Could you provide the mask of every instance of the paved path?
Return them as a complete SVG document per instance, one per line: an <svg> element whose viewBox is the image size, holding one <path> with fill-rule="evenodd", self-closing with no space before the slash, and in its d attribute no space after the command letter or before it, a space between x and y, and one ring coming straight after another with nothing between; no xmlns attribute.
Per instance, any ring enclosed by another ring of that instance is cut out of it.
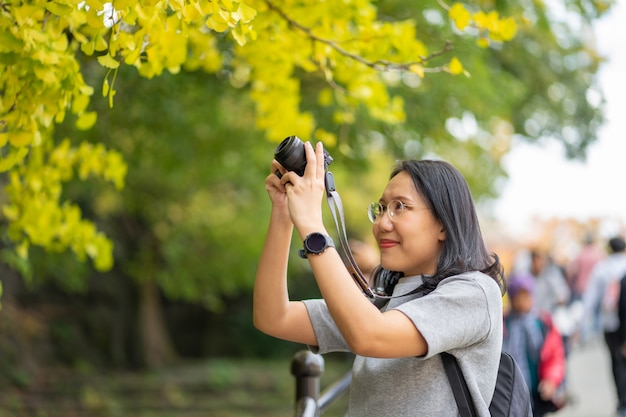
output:
<svg viewBox="0 0 626 417"><path fill-rule="evenodd" d="M569 390L573 398L572 403L558 412L550 415L556 417L615 417L616 397L611 375L609 356L603 341L599 339L590 342L584 346L576 346L570 354L568 361L568 378Z"/></svg>

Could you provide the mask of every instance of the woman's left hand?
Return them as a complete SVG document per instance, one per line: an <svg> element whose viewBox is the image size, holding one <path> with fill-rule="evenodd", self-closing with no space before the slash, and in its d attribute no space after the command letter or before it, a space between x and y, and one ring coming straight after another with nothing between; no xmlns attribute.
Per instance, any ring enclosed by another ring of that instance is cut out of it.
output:
<svg viewBox="0 0 626 417"><path fill-rule="evenodd" d="M315 150L309 141L304 144L307 163L303 176L301 178L296 172L289 172L283 175L280 182L284 184L287 193L289 210L293 222L302 238L312 232L324 232L324 228L322 212L322 202L325 191L325 172L323 150L323 146L321 142L316 143Z"/></svg>

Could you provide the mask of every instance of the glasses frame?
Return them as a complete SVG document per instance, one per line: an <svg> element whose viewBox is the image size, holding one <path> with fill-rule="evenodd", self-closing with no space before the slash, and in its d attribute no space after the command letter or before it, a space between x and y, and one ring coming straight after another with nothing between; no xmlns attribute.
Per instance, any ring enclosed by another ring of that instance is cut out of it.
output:
<svg viewBox="0 0 626 417"><path fill-rule="evenodd" d="M385 212L389 215L390 220L394 222L401 217L406 208L414 207L397 199L392 199L386 205L381 202L371 202L368 207L368 218L372 224L376 224L380 222L384 216ZM391 208L395 205L399 206L399 211ZM375 212L377 209L378 213Z"/></svg>

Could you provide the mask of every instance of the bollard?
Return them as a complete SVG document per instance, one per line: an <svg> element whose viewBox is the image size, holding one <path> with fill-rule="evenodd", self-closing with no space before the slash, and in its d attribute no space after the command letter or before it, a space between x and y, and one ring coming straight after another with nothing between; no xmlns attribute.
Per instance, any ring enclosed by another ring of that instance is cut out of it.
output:
<svg viewBox="0 0 626 417"><path fill-rule="evenodd" d="M311 352L307 350L301 350L294 355L291 365L291 372L294 376L296 380L296 415L305 416L303 415L321 416L317 406L320 390L320 379L324 369L324 361L322 356Z"/></svg>

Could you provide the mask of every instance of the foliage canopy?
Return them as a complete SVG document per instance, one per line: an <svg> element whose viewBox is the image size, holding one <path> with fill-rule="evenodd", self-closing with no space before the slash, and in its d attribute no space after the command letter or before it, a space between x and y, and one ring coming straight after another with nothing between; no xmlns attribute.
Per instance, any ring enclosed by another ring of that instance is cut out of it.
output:
<svg viewBox="0 0 626 417"><path fill-rule="evenodd" d="M468 76L472 60L488 58L506 79L519 78L517 104L521 99L535 100L541 95L523 90L532 68L522 72L501 42L516 42L521 32L524 44L517 49L542 60L543 49L529 43L540 33L532 26L548 24L546 8L541 3L485 2L445 4L441 1L408 6L403 2L376 3L369 0L342 1L292 0L197 0L118 0L106 3L99 0L1 0L0 9L0 146L2 153L0 172L6 172L6 196L1 205L9 239L16 244L18 257L26 260L31 244L53 251L72 250L80 259L91 258L99 271L112 268L112 242L83 215L77 204L63 197L64 184L73 179L100 178L120 190L124 185L128 167L120 152L96 143L77 143L55 136L55 126L74 114L77 129L89 131L99 118L90 105L94 91L101 91L112 107L116 97L116 81L121 66L133 66L142 77L151 78L169 72L200 70L221 75L235 88L246 88L255 105L255 124L273 142L291 133L321 141L347 155L358 149L355 131L386 129L392 147L421 146L421 155L443 149L433 144L446 135L438 117L420 118L417 127L407 116L407 111L451 108L437 99L453 99L445 84L429 82L425 76L436 71ZM517 114L498 114L493 105L481 112L478 105L472 115L492 139L534 129L529 136L559 131L562 109L546 114L524 113L529 106L542 111L555 103L531 102ZM547 76L543 79L558 101L569 98L570 117L596 123L599 118L591 106L572 103L571 90ZM483 145L479 139L461 143L469 156L479 156L487 147L493 172L498 173L497 164L509 142ZM100 89L85 82L82 55L95 58L107 71ZM597 16L609 8L610 1L568 1L582 17ZM570 134L571 149L582 149L594 138L594 123L582 140ZM421 85L430 92L424 97L413 93L406 85ZM445 118L461 120L463 106L456 106ZM589 79L576 81L577 94L592 83ZM558 47L580 53L580 42ZM553 36L547 42L553 50L560 41ZM497 120L512 122L514 129L504 127ZM414 131L423 131L425 136L415 138ZM550 33L552 29L543 26L541 34ZM511 111L512 103L506 103L503 111ZM594 60L585 67L593 71ZM468 163L459 157L455 164Z"/></svg>

